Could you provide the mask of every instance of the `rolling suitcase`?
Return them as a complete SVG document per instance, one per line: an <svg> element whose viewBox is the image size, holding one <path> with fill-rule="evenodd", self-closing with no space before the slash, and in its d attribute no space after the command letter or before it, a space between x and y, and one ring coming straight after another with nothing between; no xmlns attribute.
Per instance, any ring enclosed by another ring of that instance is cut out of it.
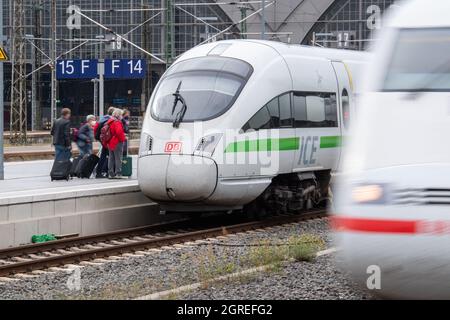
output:
<svg viewBox="0 0 450 320"><path fill-rule="evenodd" d="M122 160L122 176L125 176L130 177L132 174L132 157L128 156L128 150L127 145L128 147L127 143L125 146L125 151L126 151L125 155Z"/></svg>
<svg viewBox="0 0 450 320"><path fill-rule="evenodd" d="M51 181L56 180L69 180L71 167L72 167L72 163L69 158L68 160L55 160L54 162L50 173Z"/></svg>
<svg viewBox="0 0 450 320"><path fill-rule="evenodd" d="M72 164L70 172L70 177L75 177L76 175L76 170L80 160L82 159L82 156L78 156L74 158Z"/></svg>
<svg viewBox="0 0 450 320"><path fill-rule="evenodd" d="M95 167L97 164L99 160L98 156L93 154L89 154L91 155L85 155L79 162L76 169L76 175L80 178L90 178L93 172Z"/></svg>

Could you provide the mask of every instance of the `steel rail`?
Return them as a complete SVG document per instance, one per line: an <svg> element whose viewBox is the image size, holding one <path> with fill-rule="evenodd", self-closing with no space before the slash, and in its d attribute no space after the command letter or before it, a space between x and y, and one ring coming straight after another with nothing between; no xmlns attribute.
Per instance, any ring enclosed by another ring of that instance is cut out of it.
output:
<svg viewBox="0 0 450 320"><path fill-rule="evenodd" d="M265 220L248 222L231 225L227 225L200 230L173 235L162 236L155 238L96 248L83 250L52 256L35 259L31 259L28 261L22 261L15 263L0 265L0 276L7 276L12 274L59 266L66 264L80 263L80 262L104 257L165 246L169 246L186 242L216 237L229 234L248 231L261 228L265 228L290 223L304 221L326 216L326 210L315 210L303 214L297 215L276 216ZM71 239L76 246L77 239L73 239L67 238L65 242L65 249L70 243Z"/></svg>

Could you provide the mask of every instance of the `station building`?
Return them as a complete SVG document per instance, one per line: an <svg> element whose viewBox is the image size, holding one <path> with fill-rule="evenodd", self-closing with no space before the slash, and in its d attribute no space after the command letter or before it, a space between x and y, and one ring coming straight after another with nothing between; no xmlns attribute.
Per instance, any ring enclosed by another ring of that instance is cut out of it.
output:
<svg viewBox="0 0 450 320"><path fill-rule="evenodd" d="M129 109L132 115L132 126L139 127L141 117L154 86L168 65L149 56L123 41L116 41L113 35L98 26L97 22L116 32L164 61L172 61L183 52L204 41L241 38L260 39L263 31L266 39L295 44L313 45L345 49L363 50L376 39L372 39L372 32L382 25L382 14L395 0L286 0L236 1L194 0L57 0L57 56L67 59L144 58L148 61L145 79L105 80L104 107L112 105ZM22 0L25 5L25 22L27 69L29 73L40 65L49 62L51 30L50 1L42 0ZM75 122L79 122L94 110L94 87L98 83L89 79L58 80L58 107L68 106L73 110ZM48 126L50 118L50 69L47 65L36 74L34 90L31 76L27 80L28 116L28 125L31 130L32 101L36 107L34 129L42 129ZM3 14L5 47L8 53L12 29L12 8L14 0L3 1ZM9 63L5 63L5 130L9 128L9 118L11 67ZM80 10L86 17L80 16L76 10ZM266 10L258 12L264 4Z"/></svg>

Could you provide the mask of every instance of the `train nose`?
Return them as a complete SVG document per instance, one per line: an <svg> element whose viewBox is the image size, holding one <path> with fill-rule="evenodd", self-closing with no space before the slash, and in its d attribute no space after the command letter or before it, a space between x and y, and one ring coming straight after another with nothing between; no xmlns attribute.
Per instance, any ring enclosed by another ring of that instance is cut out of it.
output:
<svg viewBox="0 0 450 320"><path fill-rule="evenodd" d="M139 158L138 163L138 179L142 192L152 199L158 201L178 201L182 202L189 201L199 201L207 199L213 192L216 186L217 180L217 165L214 160L208 158L191 155L163 155L151 155Z"/></svg>

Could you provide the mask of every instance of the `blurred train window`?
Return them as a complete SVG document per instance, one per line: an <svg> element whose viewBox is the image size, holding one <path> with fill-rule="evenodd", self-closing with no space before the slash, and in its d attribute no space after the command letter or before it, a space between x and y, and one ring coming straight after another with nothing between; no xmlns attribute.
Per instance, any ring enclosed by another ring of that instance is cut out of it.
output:
<svg viewBox="0 0 450 320"><path fill-rule="evenodd" d="M450 51L450 28L416 28L414 29L400 29L397 38L386 73L384 83L382 86L383 91L399 91L403 92L428 91L450 91L450 59L448 55Z"/></svg>
<svg viewBox="0 0 450 320"><path fill-rule="evenodd" d="M332 93L312 93L294 92L293 98L294 114L294 126L297 128L322 127L338 127L337 118L337 108L336 95Z"/></svg>
<svg viewBox="0 0 450 320"><path fill-rule="evenodd" d="M292 124L291 103L290 98L291 94L289 93L282 95L278 98L279 103L280 115L280 127L287 127L292 128Z"/></svg>
<svg viewBox="0 0 450 320"><path fill-rule="evenodd" d="M349 127L350 119L350 111L349 98L348 91L345 89L344 89L341 96L342 100L342 114L343 124L345 128L348 128Z"/></svg>

